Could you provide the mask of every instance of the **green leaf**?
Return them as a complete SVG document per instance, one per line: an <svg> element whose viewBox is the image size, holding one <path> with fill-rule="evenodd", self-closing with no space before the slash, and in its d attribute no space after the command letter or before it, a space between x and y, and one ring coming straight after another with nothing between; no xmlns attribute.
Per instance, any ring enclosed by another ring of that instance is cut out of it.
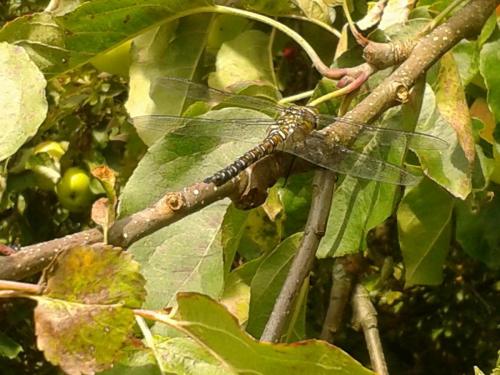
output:
<svg viewBox="0 0 500 375"><path fill-rule="evenodd" d="M4 160L15 153L25 142L35 134L45 118L48 109L45 93L46 82L42 74L23 48L6 43L0 43L0 81L2 85L0 92L0 122L2 126L2 132L0 138L0 160Z"/></svg>
<svg viewBox="0 0 500 375"><path fill-rule="evenodd" d="M163 195L167 191L175 191L199 181L231 163L249 149L249 144L229 139L222 139L218 137L218 132L224 130L222 125L213 127L213 136L201 137L196 133L196 129L191 129L192 133L188 135L168 134L153 145L140 162L123 190L120 200L120 215L125 216L149 206ZM228 118L263 118L263 113L239 108L226 108L210 112L203 117L222 120ZM266 127L248 126L242 128L238 135L243 139L264 138L267 131Z"/></svg>
<svg viewBox="0 0 500 375"><path fill-rule="evenodd" d="M23 47L37 66L45 74L50 76L67 70L73 67L83 63L91 58L94 54L89 54L84 51L68 51L65 47L65 36L64 31L55 21L53 16L48 13L41 13L39 14L29 15L17 18L13 21L5 25L0 31L0 41L6 41Z"/></svg>
<svg viewBox="0 0 500 375"><path fill-rule="evenodd" d="M163 375L160 371L158 364L151 349L141 346L140 346L136 342L124 349L124 355L119 360L119 362L115 363L112 368L99 373L99 375L124 375L122 374L131 375Z"/></svg>
<svg viewBox="0 0 500 375"><path fill-rule="evenodd" d="M19 353L23 351L23 348L16 342L4 333L0 331L0 357L5 357L11 359L13 359L17 357Z"/></svg>
<svg viewBox="0 0 500 375"><path fill-rule="evenodd" d="M250 288L249 283L246 283L244 279L236 272L231 272L226 278L224 291L220 301L228 310L231 314L235 316L242 325L247 323L248 319L250 300Z"/></svg>
<svg viewBox="0 0 500 375"><path fill-rule="evenodd" d="M450 245L451 233L451 216L454 202L451 195L429 179L424 179L417 185L407 190L400 204L397 214L399 239L405 267L405 286L409 286L421 284L428 285L439 285L442 280L442 268Z"/></svg>
<svg viewBox="0 0 500 375"><path fill-rule="evenodd" d="M292 12L295 8L292 1L286 0L275 0L271 1L265 0L239 0L238 5L246 9L261 13L267 14L275 16L281 16L286 15Z"/></svg>
<svg viewBox="0 0 500 375"><path fill-rule="evenodd" d="M322 0L295 0L294 2L301 10L305 15L305 16L309 18L318 20L328 24L332 22L330 18L330 10L328 4Z"/></svg>
<svg viewBox="0 0 500 375"><path fill-rule="evenodd" d="M221 367L229 369L234 373L245 374L253 373L266 375L281 374L297 375L310 374L320 375L325 374L350 375L373 374L373 372L365 368L344 352L336 347L325 342L314 340L310 340L292 344L280 344L260 343L240 329L234 317L229 314L225 308L205 296L192 293L183 293L178 296L178 304L177 327L193 338L213 354L219 360Z"/></svg>
<svg viewBox="0 0 500 375"><path fill-rule="evenodd" d="M479 73L479 51L477 42L475 41L461 40L452 50L452 52L464 87L472 81L475 76Z"/></svg>
<svg viewBox="0 0 500 375"><path fill-rule="evenodd" d="M250 28L252 24L250 20L243 17L223 14L220 14L215 16L208 33L207 42L207 51L208 51L214 54L218 51L222 44L235 38L240 34Z"/></svg>
<svg viewBox="0 0 500 375"><path fill-rule="evenodd" d="M213 3L209 0L180 1L176 0L146 0L139 2L132 0L95 0L86 2L72 12L60 17L53 17L47 13L38 14L21 17L10 23L6 24L0 32L0 40L18 44L26 48L28 52L39 68L47 74L58 74L90 60L96 55L111 49L163 22L167 22L197 12L198 7L208 9Z"/></svg>
<svg viewBox="0 0 500 375"><path fill-rule="evenodd" d="M141 265L146 279L146 289L148 293L144 307L154 309L158 309L169 306L174 306L176 293L180 291L197 291L217 298L221 296L223 288L223 259L220 230L223 217L229 203L228 199L213 204L200 211L162 229L134 243L129 250Z"/></svg>
<svg viewBox="0 0 500 375"><path fill-rule="evenodd" d="M497 29L492 36L489 42L485 43L482 47L480 52L479 67L482 76L483 76L488 92L487 98L490 108L494 114L498 123L500 120L500 76L498 73L498 69L500 62L500 56L499 52L500 48L500 31Z"/></svg>
<svg viewBox="0 0 500 375"><path fill-rule="evenodd" d="M259 89L262 93L266 94L272 98L276 97L275 80L270 53L270 38L268 34L257 30L249 30L240 34L234 39L223 44L218 52L216 60L216 72L210 74L209 79L209 83L211 87L222 89L232 86L243 88L253 85L264 86L269 86Z"/></svg>
<svg viewBox="0 0 500 375"><path fill-rule="evenodd" d="M456 236L457 240L465 251L472 257L481 261L489 267L493 269L500 269L500 259L498 255L500 252L500 234L498 230L498 223L500 219L500 198L498 188L495 192L479 192L465 201L458 202L456 208Z"/></svg>
<svg viewBox="0 0 500 375"><path fill-rule="evenodd" d="M239 210L233 205L229 206L222 225L222 241L224 248L224 261L226 273L230 270L237 252L243 257L248 260L253 259L272 250L281 241L282 233L282 221L280 217L274 217L269 214L265 207L269 204L269 197L264 205L251 210Z"/></svg>
<svg viewBox="0 0 500 375"><path fill-rule="evenodd" d="M46 358L52 363L61 366L63 370L69 373L92 373L106 369L120 356L126 340L131 333L135 322L131 308L140 306L144 297L144 280L138 271L139 265L131 259L131 255L111 246L104 246L100 248L78 247L61 253L44 272L41 282L44 287L42 296L33 297L38 303L35 309L35 326L38 348L44 352Z"/></svg>
<svg viewBox="0 0 500 375"><path fill-rule="evenodd" d="M130 70L130 89L126 107L131 117L145 115L182 115L186 98L170 94L164 90L152 90L152 86L157 78L170 76L193 79L199 67L202 55L207 42L206 31L210 24L211 17L204 14L181 18L178 22L170 22L141 35L134 40L132 51L132 64ZM166 134L156 132L152 133L138 127L138 133L147 145L152 145L160 136Z"/></svg>
<svg viewBox="0 0 500 375"><path fill-rule="evenodd" d="M312 182L313 172L312 172L289 176L286 180L283 186L274 186L277 190L284 209L284 214L285 216L283 220L284 226L284 231L283 236L287 237L303 229L307 219L311 202L312 192Z"/></svg>
<svg viewBox="0 0 500 375"><path fill-rule="evenodd" d="M219 362L203 347L190 338L175 338L167 339L159 337L155 337L157 343L155 348L161 361L162 366L164 370L169 373L179 374L202 375L230 375L235 373L221 366Z"/></svg>
<svg viewBox="0 0 500 375"><path fill-rule="evenodd" d="M472 187L471 181L472 163L474 156L474 149L473 140L468 109L464 100L463 93L457 71L449 66L442 70L450 69L454 74L440 73L440 82L439 93L435 94L430 86L426 86L422 108L416 130L445 140L449 147L445 150L415 150L426 175L457 197L465 199L470 192ZM456 110L456 118L453 117Z"/></svg>
<svg viewBox="0 0 500 375"><path fill-rule="evenodd" d="M251 282L251 293L249 318L246 330L256 338L260 337L272 311L275 302L279 294L287 275L303 234L304 233L297 233L282 241L275 249L264 258Z"/></svg>

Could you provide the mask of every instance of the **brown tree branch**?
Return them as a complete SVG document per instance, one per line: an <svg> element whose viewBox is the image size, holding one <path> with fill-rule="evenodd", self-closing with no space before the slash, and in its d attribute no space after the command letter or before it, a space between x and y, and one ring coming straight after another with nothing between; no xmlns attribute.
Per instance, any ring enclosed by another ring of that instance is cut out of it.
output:
<svg viewBox="0 0 500 375"><path fill-rule="evenodd" d="M280 338L291 313L295 299L304 281L309 274L311 270L317 249L321 239L325 233L327 221L330 209L335 182L335 173L325 170L320 170L316 172L312 185L313 193L312 202L303 237L282 288L274 306L272 312L261 337L261 341L274 342L278 342Z"/></svg>
<svg viewBox="0 0 500 375"><path fill-rule="evenodd" d="M473 0L445 22L419 41L408 59L390 76L358 105L344 117L350 120L361 122L371 122L386 109L398 103L398 98L410 89L417 79L447 51L462 39L478 34L489 15L493 12L498 1L492 0ZM252 183L251 187L247 188L245 179L214 190L199 183L185 189L181 192L168 194L152 207L117 222L110 230L110 243L116 246L125 246L149 233L200 209L213 201L228 196L237 196L241 192L248 202L252 202L252 194L258 198L262 197L269 183L288 172L287 164L282 167L283 156L275 155L253 167L253 174L267 176L267 182L259 187ZM8 279L19 280L41 271L50 261L57 252L78 245L85 245L102 242L102 233L96 228L53 240L25 247L12 256L0 257L0 279ZM329 133L335 126L335 132L343 137L338 140L348 143L358 135L345 127L342 122L336 122L322 131ZM177 208L175 204L180 202L181 207Z"/></svg>
<svg viewBox="0 0 500 375"><path fill-rule="evenodd" d="M108 232L109 243L123 248L157 230L181 219L220 199L231 197L239 207L247 208L256 206L264 202L268 186L273 186L277 179L289 172L293 159L289 154L277 153L271 157L265 158L240 175L238 179L232 180L224 185L214 189L213 185L201 183L196 183L177 192L170 192L166 194L152 206L115 222ZM76 246L92 245L103 241L103 235L100 229L94 228L49 241L24 247L16 253L10 256L0 257L0 279L13 280L20 280L35 274L39 272L48 265L57 253ZM305 169L305 163L293 162L295 172Z"/></svg>
<svg viewBox="0 0 500 375"><path fill-rule="evenodd" d="M356 275L356 272L352 272L352 269L349 264L354 256L348 256L336 258L332 272L332 285L330 293L330 299L321 334L320 338L325 341L332 342L341 325L344 312L350 297L353 281Z"/></svg>

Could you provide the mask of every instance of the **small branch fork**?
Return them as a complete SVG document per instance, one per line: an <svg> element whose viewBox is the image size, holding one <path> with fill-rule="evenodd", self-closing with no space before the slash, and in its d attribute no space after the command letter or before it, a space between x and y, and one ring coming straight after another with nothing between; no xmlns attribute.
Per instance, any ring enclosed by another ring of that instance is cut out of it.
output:
<svg viewBox="0 0 500 375"><path fill-rule="evenodd" d="M255 205L265 196L265 190L280 177L288 173L290 158L278 153L253 166L250 180L246 174L241 174L242 178L215 189L211 185L195 184L178 192L167 194L151 207L116 222L109 232L109 242L116 246L125 247L152 232L199 210L212 202L229 196L248 207ZM408 59L378 87L351 111L345 117L350 120L358 122L370 122L388 108L398 103L401 91L409 91L417 79L445 53L463 38L477 35L489 15L494 11L497 1L493 0L473 0L418 42L413 49ZM25 247L14 255L0 257L0 279L19 280L39 272L45 267L58 252L79 245L89 245L102 242L104 237L99 229L91 229L54 240ZM344 123L337 122L322 130L328 134L334 126L339 135ZM346 130L344 136L347 140L353 139L357 136Z"/></svg>

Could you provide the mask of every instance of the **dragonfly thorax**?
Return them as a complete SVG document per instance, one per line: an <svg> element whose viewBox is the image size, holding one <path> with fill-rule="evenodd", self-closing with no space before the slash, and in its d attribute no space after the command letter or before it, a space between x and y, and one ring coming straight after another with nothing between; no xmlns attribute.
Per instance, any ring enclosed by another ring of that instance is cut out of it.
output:
<svg viewBox="0 0 500 375"><path fill-rule="evenodd" d="M300 127L309 132L317 128L318 115L315 108L302 106L290 106L288 107L284 107L280 112L277 122L280 127L284 127L291 128Z"/></svg>

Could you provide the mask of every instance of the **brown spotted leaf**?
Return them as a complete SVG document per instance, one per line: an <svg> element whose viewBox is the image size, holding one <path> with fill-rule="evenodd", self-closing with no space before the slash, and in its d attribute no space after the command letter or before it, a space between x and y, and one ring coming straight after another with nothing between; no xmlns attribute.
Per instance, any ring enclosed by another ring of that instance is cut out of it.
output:
<svg viewBox="0 0 500 375"><path fill-rule="evenodd" d="M77 247L61 253L43 274L41 282L43 286L43 295L35 298L38 302L35 312L35 325L38 348L44 352L46 358L52 363L58 365L68 374L92 374L110 367L119 356L131 332L135 322L132 308L139 307L145 297L144 280L139 271L139 264L131 259L131 255L111 246L103 246L99 248Z"/></svg>
<svg viewBox="0 0 500 375"><path fill-rule="evenodd" d="M92 374L110 367L113 362L119 357L120 351L131 332L135 322L132 310L124 308L120 305L107 306L103 305L90 305L67 302L60 300L54 300L43 298L37 298L38 304L35 310L35 328L37 336L37 347L43 351L47 360L56 365L60 366L67 374Z"/></svg>

